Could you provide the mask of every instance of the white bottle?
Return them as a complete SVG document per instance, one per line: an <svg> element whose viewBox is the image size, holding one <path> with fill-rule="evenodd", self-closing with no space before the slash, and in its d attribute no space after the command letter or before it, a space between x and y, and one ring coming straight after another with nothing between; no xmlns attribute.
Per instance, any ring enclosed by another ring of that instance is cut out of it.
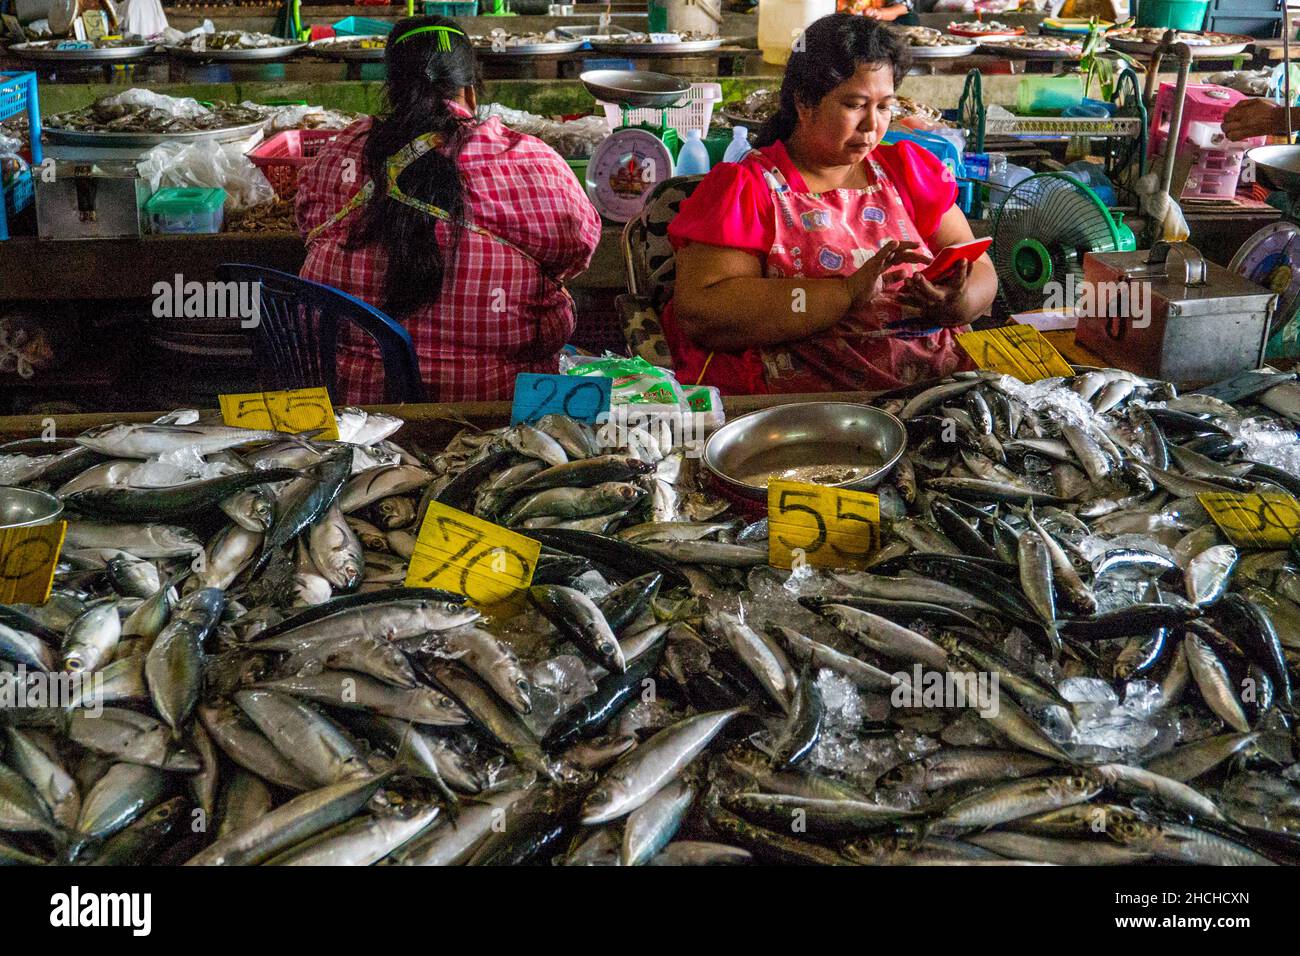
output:
<svg viewBox="0 0 1300 956"><path fill-rule="evenodd" d="M752 150L748 138L748 129L744 126L734 126L733 131L733 136L724 153L723 161L727 163L738 163Z"/></svg>
<svg viewBox="0 0 1300 956"><path fill-rule="evenodd" d="M701 130L691 128L688 132L686 141L682 146L676 161L675 175L682 176L708 173L711 165L706 147L701 137Z"/></svg>

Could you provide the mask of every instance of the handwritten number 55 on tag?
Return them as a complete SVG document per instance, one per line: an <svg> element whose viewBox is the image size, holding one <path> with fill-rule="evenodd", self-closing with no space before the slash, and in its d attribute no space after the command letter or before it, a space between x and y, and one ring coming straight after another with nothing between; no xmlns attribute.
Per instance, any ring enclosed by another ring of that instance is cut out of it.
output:
<svg viewBox="0 0 1300 956"><path fill-rule="evenodd" d="M237 427L293 433L320 430L315 437L324 440L337 440L339 436L332 406L326 388L311 388L218 396L224 424Z"/></svg>
<svg viewBox="0 0 1300 956"><path fill-rule="evenodd" d="M559 414L590 423L596 423L610 410L611 380L604 377L522 373L516 376L511 424L531 423L546 415Z"/></svg>
<svg viewBox="0 0 1300 956"><path fill-rule="evenodd" d="M873 494L791 481L774 481L769 484L769 560L774 567L791 568L797 551L811 566L833 568L860 568L879 545L879 499Z"/></svg>
<svg viewBox="0 0 1300 956"><path fill-rule="evenodd" d="M461 593L478 605L496 604L530 585L540 551L538 542L438 502L431 502L420 531L405 582L408 587L440 587Z"/></svg>

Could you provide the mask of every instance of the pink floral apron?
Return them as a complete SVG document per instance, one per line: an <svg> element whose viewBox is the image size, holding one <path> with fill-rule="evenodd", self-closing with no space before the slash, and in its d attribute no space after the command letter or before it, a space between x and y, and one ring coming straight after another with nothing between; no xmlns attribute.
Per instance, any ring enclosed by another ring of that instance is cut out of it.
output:
<svg viewBox="0 0 1300 956"><path fill-rule="evenodd" d="M867 307L851 312L831 328L805 339L738 353L708 353L680 335L669 336L679 377L684 383L700 380L734 394L740 382L753 389L760 377L768 392L791 393L826 391L888 390L972 367L968 358L956 343L953 329L938 329L925 334L880 335L908 315L889 293L897 284L882 291ZM756 150L745 161L760 163L773 198L776 216L774 242L766 257L765 276L821 278L850 275L890 240L918 242L920 252L931 255L888 174L869 156L864 163L871 182L862 189L842 188L823 193L794 193L778 167ZM897 268L908 275L924 267L906 264Z"/></svg>

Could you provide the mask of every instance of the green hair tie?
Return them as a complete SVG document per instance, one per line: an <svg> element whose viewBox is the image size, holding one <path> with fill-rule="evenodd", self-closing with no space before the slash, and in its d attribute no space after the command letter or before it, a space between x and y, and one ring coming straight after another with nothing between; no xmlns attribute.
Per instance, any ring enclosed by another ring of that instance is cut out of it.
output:
<svg viewBox="0 0 1300 956"><path fill-rule="evenodd" d="M394 45L410 37L420 34L433 32L438 34L438 49L443 52L451 52L449 34L465 35L463 31L454 27L439 25L426 25L408 31L393 41Z"/></svg>

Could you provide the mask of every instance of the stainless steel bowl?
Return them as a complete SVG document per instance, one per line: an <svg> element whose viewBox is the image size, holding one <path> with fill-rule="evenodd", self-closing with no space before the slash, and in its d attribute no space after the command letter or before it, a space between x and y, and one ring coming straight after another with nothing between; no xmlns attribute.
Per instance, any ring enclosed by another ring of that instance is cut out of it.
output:
<svg viewBox="0 0 1300 956"><path fill-rule="evenodd" d="M1252 148L1245 153L1246 157L1253 161L1258 172L1262 174L1265 181L1276 189L1285 191L1293 196L1300 195L1300 146L1292 145L1272 145Z"/></svg>
<svg viewBox="0 0 1300 956"><path fill-rule="evenodd" d="M677 77L653 72L630 70L597 70L581 73L580 79L588 91L600 101L626 105L637 108L652 107L671 107L689 94L690 84Z"/></svg>
<svg viewBox="0 0 1300 956"><path fill-rule="evenodd" d="M702 460L707 471L725 489L746 499L766 501L768 480L780 478L859 490L870 489L880 482L903 454L907 441L905 426L897 417L871 406L844 402L814 402L777 406L741 416L716 431L706 442Z"/></svg>
<svg viewBox="0 0 1300 956"><path fill-rule="evenodd" d="M46 524L58 519L64 509L62 503L52 495L42 492L18 487L0 486L0 530Z"/></svg>

